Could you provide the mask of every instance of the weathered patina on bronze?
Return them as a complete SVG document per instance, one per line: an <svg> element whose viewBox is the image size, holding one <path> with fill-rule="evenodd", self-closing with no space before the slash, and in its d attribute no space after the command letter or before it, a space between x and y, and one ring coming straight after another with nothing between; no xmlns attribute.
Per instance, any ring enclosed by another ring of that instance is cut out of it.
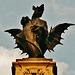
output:
<svg viewBox="0 0 75 75"><path fill-rule="evenodd" d="M23 26L23 30L19 29L10 29L5 31L5 32L9 32L11 35L12 37L13 35L16 40L17 47L14 48L20 48L23 52L21 53L25 53L29 54L29 57L44 57L44 54L48 48L49 51L54 51L53 49L57 44L61 44L62 46L62 43L60 43L60 40L64 38L61 37L61 35L64 31L65 30L70 26L75 24L67 23L60 24L58 25L53 28L51 26L51 29L49 33L48 31L47 22L39 18L42 16L42 15L44 11L44 4L42 4L42 5L38 7L37 5L37 7L33 6L33 8L32 8L34 12L31 19L27 16L26 17L22 17L21 24Z"/></svg>

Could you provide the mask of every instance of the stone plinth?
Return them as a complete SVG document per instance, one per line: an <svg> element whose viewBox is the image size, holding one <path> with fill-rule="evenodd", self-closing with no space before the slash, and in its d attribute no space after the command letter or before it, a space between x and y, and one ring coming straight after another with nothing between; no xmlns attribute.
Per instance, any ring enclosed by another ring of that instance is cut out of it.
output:
<svg viewBox="0 0 75 75"><path fill-rule="evenodd" d="M38 58L24 58L22 59L17 59L16 62L12 62L12 75L57 75L57 71L56 62L53 62L52 59Z"/></svg>

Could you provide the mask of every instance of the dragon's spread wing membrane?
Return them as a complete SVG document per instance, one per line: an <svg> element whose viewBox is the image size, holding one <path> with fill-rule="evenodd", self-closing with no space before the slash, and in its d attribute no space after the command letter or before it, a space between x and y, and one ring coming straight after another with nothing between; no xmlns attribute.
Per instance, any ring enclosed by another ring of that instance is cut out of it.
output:
<svg viewBox="0 0 75 75"><path fill-rule="evenodd" d="M12 29L4 31L7 32L11 34L11 36L15 36L21 32L21 30L19 29Z"/></svg>
<svg viewBox="0 0 75 75"><path fill-rule="evenodd" d="M19 40L18 42L17 39L14 37L18 34L20 34L22 30L18 29L11 29L4 31L7 32L11 34L12 37L13 35L14 39L16 39L16 44L18 45L14 48L21 48L19 49L23 50L25 49L21 46L23 45L20 45Z"/></svg>
<svg viewBox="0 0 75 75"><path fill-rule="evenodd" d="M46 42L49 52L50 50L55 51L53 49L57 44L61 44L62 46L62 43L60 43L60 40L64 38L61 38L61 34L64 33L64 30L67 30L68 27L72 25L73 25L75 24L66 23L62 23L64 24L60 24L56 26L52 29L52 26L50 32L48 35L47 40L47 42Z"/></svg>

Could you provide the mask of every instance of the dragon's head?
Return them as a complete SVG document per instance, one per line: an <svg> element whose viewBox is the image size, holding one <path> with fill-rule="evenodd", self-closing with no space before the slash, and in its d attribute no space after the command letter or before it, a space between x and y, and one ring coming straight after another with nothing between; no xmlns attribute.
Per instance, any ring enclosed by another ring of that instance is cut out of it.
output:
<svg viewBox="0 0 75 75"><path fill-rule="evenodd" d="M37 7L33 6L32 8L34 11L32 18L32 19L41 17L43 13L44 9L44 4L42 4L42 5L38 7L37 5Z"/></svg>

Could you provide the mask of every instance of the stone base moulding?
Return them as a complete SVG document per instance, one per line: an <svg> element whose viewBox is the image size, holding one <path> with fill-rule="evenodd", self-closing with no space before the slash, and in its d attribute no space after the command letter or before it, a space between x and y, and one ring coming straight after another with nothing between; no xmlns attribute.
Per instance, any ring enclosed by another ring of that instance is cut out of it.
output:
<svg viewBox="0 0 75 75"><path fill-rule="evenodd" d="M53 62L52 59L40 58L24 58L22 59L16 59L16 62L12 62L12 75L57 75L57 69L56 62Z"/></svg>

